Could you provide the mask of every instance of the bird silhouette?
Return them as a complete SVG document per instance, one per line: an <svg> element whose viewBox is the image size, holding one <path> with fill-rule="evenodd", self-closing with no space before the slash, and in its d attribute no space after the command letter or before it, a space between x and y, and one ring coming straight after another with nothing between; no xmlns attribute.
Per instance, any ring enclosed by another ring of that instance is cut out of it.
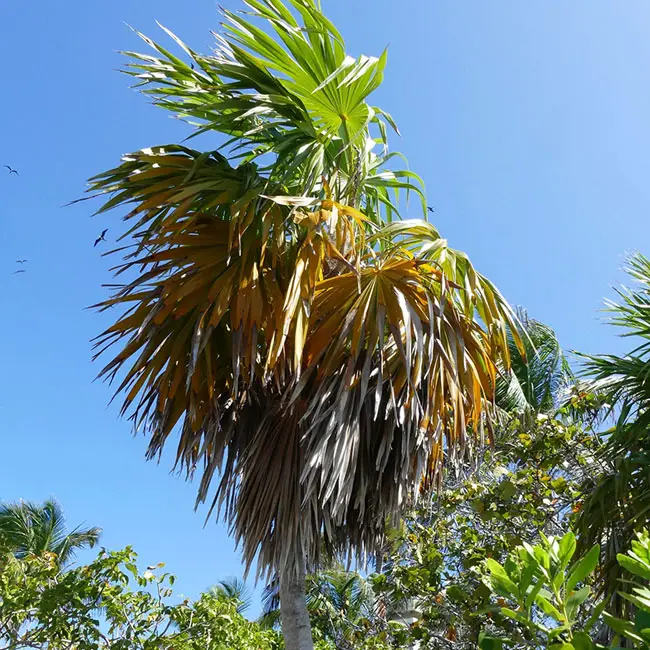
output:
<svg viewBox="0 0 650 650"><path fill-rule="evenodd" d="M19 174L17 170L15 169L14 169L8 165L4 164L6 165L3 166L9 170L8 173L11 174L13 173L14 174L18 176Z"/></svg>
<svg viewBox="0 0 650 650"><path fill-rule="evenodd" d="M13 274L26 273L26 270L22 269L23 270L18 270L13 273Z"/></svg>
<svg viewBox="0 0 650 650"><path fill-rule="evenodd" d="M15 261L20 264L24 264L25 263L29 261L26 259L19 259Z"/></svg>
<svg viewBox="0 0 650 650"><path fill-rule="evenodd" d="M94 247L95 247L102 241L106 241L105 238L105 236L108 231L108 229L104 229L100 235L95 241L94 243Z"/></svg>
<svg viewBox="0 0 650 650"><path fill-rule="evenodd" d="M427 211L431 213L434 213L435 211L433 207L429 206L427 206Z"/></svg>

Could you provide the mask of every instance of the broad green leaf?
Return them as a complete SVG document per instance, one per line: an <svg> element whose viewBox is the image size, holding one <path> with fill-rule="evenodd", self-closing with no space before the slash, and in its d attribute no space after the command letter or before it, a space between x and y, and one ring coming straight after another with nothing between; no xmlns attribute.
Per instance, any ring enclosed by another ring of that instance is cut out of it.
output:
<svg viewBox="0 0 650 650"><path fill-rule="evenodd" d="M489 571L494 586L500 595L507 596L512 596L517 600L518 594L518 587L512 580L507 573L504 567L496 561L490 558L488 559L486 564Z"/></svg>
<svg viewBox="0 0 650 650"><path fill-rule="evenodd" d="M531 564L524 568L521 574L521 578L519 584L519 589L521 594L526 594L534 578L537 571L537 565Z"/></svg>
<svg viewBox="0 0 650 650"><path fill-rule="evenodd" d="M570 625L564 624L549 630L548 634L548 638L549 642L554 640L563 635L570 630Z"/></svg>
<svg viewBox="0 0 650 650"><path fill-rule="evenodd" d="M484 632L480 632L478 640L478 645L481 650L502 650L504 641L508 641L509 640L488 635Z"/></svg>
<svg viewBox="0 0 650 650"><path fill-rule="evenodd" d="M525 605L528 610L536 600L537 596L543 588L543 583L541 580L536 584L532 585L529 592L527 594L525 600Z"/></svg>
<svg viewBox="0 0 650 650"><path fill-rule="evenodd" d="M516 621L522 625L529 628L544 632L547 632L546 628L536 622L509 608L502 607L500 610L501 614L506 617Z"/></svg>
<svg viewBox="0 0 650 650"><path fill-rule="evenodd" d="M635 619L635 627L637 631L641 633L646 632L650 629L650 611L639 609L636 614Z"/></svg>
<svg viewBox="0 0 650 650"><path fill-rule="evenodd" d="M577 591L571 593L566 600L566 609L567 615L570 621L573 621L581 604L589 597L591 590L589 586L585 586Z"/></svg>
<svg viewBox="0 0 650 650"><path fill-rule="evenodd" d="M638 608L646 610L650 610L650 597L648 597L647 590L643 590L635 589L636 593L632 594L621 592L620 595L625 599L634 604ZM641 592L641 595L638 594Z"/></svg>
<svg viewBox="0 0 650 650"><path fill-rule="evenodd" d="M539 594L537 595L536 602L542 611L548 616L554 618L557 622L562 623L566 622L564 615L558 611L558 609L546 598L543 595Z"/></svg>
<svg viewBox="0 0 650 650"><path fill-rule="evenodd" d="M566 587L567 592L570 592L574 590L577 584L583 581L594 572L599 560L600 554L600 547L597 545L592 547L588 553L576 563L571 568L569 576L567 580Z"/></svg>
<svg viewBox="0 0 650 650"><path fill-rule="evenodd" d="M623 620L613 616L607 612L603 612L603 617L607 625L615 631L632 640L642 643L643 639L637 632L632 622Z"/></svg>
<svg viewBox="0 0 650 650"><path fill-rule="evenodd" d="M516 486L510 481L506 480L501 483L500 487L501 497L506 501L512 498L516 494L517 490Z"/></svg>
<svg viewBox="0 0 650 650"><path fill-rule="evenodd" d="M594 650L594 645L589 635L584 632L577 632L573 634L572 644L576 650Z"/></svg>
<svg viewBox="0 0 650 650"><path fill-rule="evenodd" d="M624 568L635 575L647 580L650 580L650 566L628 555L618 554L617 557L619 564Z"/></svg>
<svg viewBox="0 0 650 650"><path fill-rule="evenodd" d="M533 548L533 553L535 558L546 574L550 568L550 556L548 552L539 545L534 547Z"/></svg>
<svg viewBox="0 0 650 650"><path fill-rule="evenodd" d="M576 539L574 534L570 531L565 534L559 543L558 557L562 568L565 568L568 564L573 556L576 548Z"/></svg>

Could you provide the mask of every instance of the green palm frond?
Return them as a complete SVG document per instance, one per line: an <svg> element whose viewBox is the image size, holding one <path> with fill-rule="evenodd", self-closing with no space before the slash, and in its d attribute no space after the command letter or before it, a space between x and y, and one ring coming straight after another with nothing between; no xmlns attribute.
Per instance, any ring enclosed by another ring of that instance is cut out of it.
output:
<svg viewBox="0 0 650 650"><path fill-rule="evenodd" d="M497 384L497 405L505 411L520 416L529 413L550 413L556 409L569 388L576 380L554 332L550 327L529 317L524 310L518 309L517 314L523 335L521 337L526 355L522 355L513 336L509 333L509 344L511 364L510 370Z"/></svg>
<svg viewBox="0 0 650 650"><path fill-rule="evenodd" d="M616 404L625 410L625 419L633 418L636 413L647 410L650 405L650 260L640 254L634 254L628 258L625 270L629 277L637 282L635 286L616 289L619 301L607 301L606 312L609 316L608 322L621 329L621 337L633 337L639 339L638 344L626 355L583 355L585 372L592 380L596 389L607 397L610 404Z"/></svg>
<svg viewBox="0 0 650 650"><path fill-rule="evenodd" d="M243 162L258 162L271 181L286 188L282 193L301 196L321 192L325 177L332 192L344 202L357 207L362 200L364 212L378 220L382 213L390 219L398 209L401 190L419 195L423 212L425 208L421 179L408 170L396 170L388 165L397 155L387 153L387 127L397 128L389 114L368 103L368 96L381 84L387 53L378 58L363 56L354 59L346 54L343 38L311 0L290 0L290 9L280 2L245 1L248 11L241 15L224 10L223 34L215 34L217 44L214 56L200 56L169 30L164 30L192 61L188 64L144 35L139 34L155 52L156 56L125 52L132 59L125 69L155 103L194 125L196 135L207 132L223 134L234 148L236 159Z"/></svg>
<svg viewBox="0 0 650 650"><path fill-rule="evenodd" d="M220 581L217 585L212 587L209 592L213 594L222 596L229 600L234 601L236 605L237 612L242 614L251 607L252 599L249 590L246 584L243 580L236 578Z"/></svg>
<svg viewBox="0 0 650 650"><path fill-rule="evenodd" d="M354 571L346 571L341 565L333 565L307 577L307 605L310 617L318 629L327 636L333 638L338 634L345 633L346 626L355 629L363 621L371 621L377 617L377 606L378 600L370 581ZM263 612L259 622L267 628L272 628L279 625L279 586L277 580L273 580L266 587L263 594Z"/></svg>
<svg viewBox="0 0 650 650"><path fill-rule="evenodd" d="M102 530L96 527L86 529L78 527L71 531L67 530L63 512L59 504L53 500L48 500L41 504L23 502L0 505L0 543L9 551L19 557L33 554L54 553L59 563L64 566L70 562L79 549L93 546L97 543Z"/></svg>
<svg viewBox="0 0 650 650"><path fill-rule="evenodd" d="M627 273L636 283L630 287L618 290L619 302L608 302L607 310L610 316L610 323L622 329L622 337L636 337L639 341L627 355L583 355L585 372L591 381L588 389L603 396L618 421L604 436L606 440L601 453L602 471L586 488L587 497L577 523L584 544L599 543L603 548L603 587L617 602L618 607L623 607L623 601L614 595L622 576L621 568L616 561L616 554L625 552L634 537L635 532L647 525L650 518L650 261L641 254L635 254L628 259Z"/></svg>

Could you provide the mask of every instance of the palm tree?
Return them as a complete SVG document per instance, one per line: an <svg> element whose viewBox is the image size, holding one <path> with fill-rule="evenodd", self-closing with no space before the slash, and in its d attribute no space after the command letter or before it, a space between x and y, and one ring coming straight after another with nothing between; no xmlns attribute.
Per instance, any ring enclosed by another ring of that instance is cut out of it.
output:
<svg viewBox="0 0 650 650"><path fill-rule="evenodd" d="M245 582L237 578L230 578L232 579L222 580L216 585L210 588L209 593L225 597L227 599L236 603L236 609L238 613L243 614L250 606L252 601L250 593Z"/></svg>
<svg viewBox="0 0 650 650"><path fill-rule="evenodd" d="M122 412L150 436L149 457L157 457L170 437L177 436L177 463L191 475L201 466L197 504L208 499L230 524L248 567L257 559L259 573L280 575L283 629L288 650L312 648L304 591L307 566L317 566L322 536L328 549L373 552L388 517L396 518L423 477L430 483L438 480L443 459L459 463L490 421L498 363L508 364L507 327L516 325L514 315L495 287L474 269L466 255L452 249L427 220L400 220L398 211L411 193L427 210L420 180L413 172L394 168L400 157L387 151L387 127L395 127L391 116L366 101L382 80L386 57L347 57L344 40L312 0L248 0L246 16L227 12L215 55L201 56L168 31L189 63L143 36L155 55L131 54L128 69L154 103L191 122L195 134L220 134L221 149L201 151L172 143L126 155L119 166L91 179L92 195L112 195L99 211L129 207L117 273L126 278L99 307L127 309L97 340L98 355L119 347L100 375L110 380L120 377L116 392L124 396Z"/></svg>
<svg viewBox="0 0 650 650"><path fill-rule="evenodd" d="M497 383L496 399L497 405L509 414L520 415L555 412L566 391L575 381L570 365L552 328L545 324L529 317L526 311L519 307L517 314L523 335L520 343L510 334L508 338L511 364L510 369ZM526 354L521 354L519 347L522 343Z"/></svg>
<svg viewBox="0 0 650 650"><path fill-rule="evenodd" d="M386 612L380 612L382 604L375 594L370 581L355 571L347 571L337 562L330 562L329 567L307 577L306 586L306 602L312 625L323 639L330 641L338 648L345 649L358 647L361 640L367 636L376 634L386 627ZM280 624L280 606L279 583L274 579L265 589L263 595L263 613L259 621L263 627L274 628Z"/></svg>
<svg viewBox="0 0 650 650"><path fill-rule="evenodd" d="M17 503L0 504L0 545L18 558L34 554L51 553L56 554L59 565L63 567L70 563L78 550L87 547L91 548L98 542L101 532L98 527L86 528L77 527L68 532L62 509L56 501L50 499L41 504L21 501Z"/></svg>
<svg viewBox="0 0 650 650"><path fill-rule="evenodd" d="M620 579L625 577L615 555L627 551L636 531L648 525L650 515L650 260L640 254L634 254L628 260L626 272L636 283L634 287L617 290L620 300L608 303L610 323L622 329L622 336L635 338L638 342L629 353L621 355L583 355L586 373L592 380L587 388L605 399L611 413L616 415L616 424L602 435L605 441L599 461L601 470L592 477L584 492L589 495L584 502L577 524L583 548L598 543L603 547L603 586L619 611L626 601L616 597L616 592L621 589Z"/></svg>

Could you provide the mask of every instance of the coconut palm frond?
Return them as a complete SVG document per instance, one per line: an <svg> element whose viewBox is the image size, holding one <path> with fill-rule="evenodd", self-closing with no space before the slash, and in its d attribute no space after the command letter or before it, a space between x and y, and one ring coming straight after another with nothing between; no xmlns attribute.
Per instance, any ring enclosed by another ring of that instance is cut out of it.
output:
<svg viewBox="0 0 650 650"><path fill-rule="evenodd" d="M249 590L245 582L238 578L230 578L232 579L222 580L216 585L210 588L209 593L221 596L236 603L236 609L238 613L242 614L251 607L252 598Z"/></svg>
<svg viewBox="0 0 650 650"><path fill-rule="evenodd" d="M534 413L550 413L555 411L571 386L575 384L575 378L568 361L553 330L547 325L529 317L521 307L517 312L521 333L518 337L523 345L525 354L522 355L517 342L509 332L509 342L511 367L497 383L497 405L509 414L524 415Z"/></svg>
<svg viewBox="0 0 650 650"><path fill-rule="evenodd" d="M96 527L88 528L77 527L71 531L67 530L64 514L59 504L55 501L50 499L41 504L29 502L20 502L0 505L0 543L8 550L18 557L22 557L33 554L51 553L55 554L60 565L65 566L72 560L79 549L94 546L98 541L102 530Z"/></svg>

